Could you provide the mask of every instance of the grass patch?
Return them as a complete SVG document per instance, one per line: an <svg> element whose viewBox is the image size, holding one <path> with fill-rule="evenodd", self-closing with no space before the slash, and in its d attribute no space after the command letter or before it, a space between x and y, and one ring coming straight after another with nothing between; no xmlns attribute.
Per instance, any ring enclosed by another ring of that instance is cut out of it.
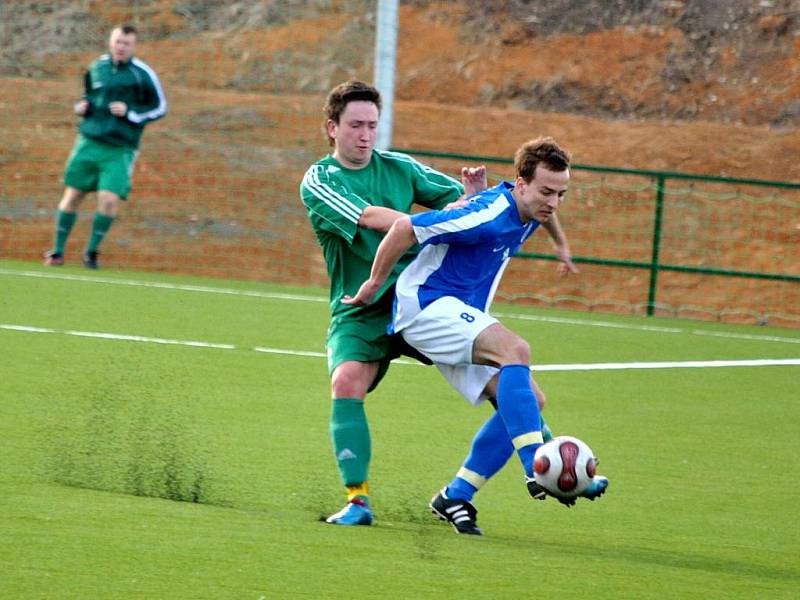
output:
<svg viewBox="0 0 800 600"><path fill-rule="evenodd" d="M475 498L485 538L457 536L428 512L427 502L461 465L473 433L489 415L490 407L469 408L433 369L397 364L366 402L374 442L371 478L376 524L369 528L336 528L318 521L342 506L343 494L330 450L328 381L323 351L327 306L292 290L252 284L214 281L140 274L99 273L96 279L43 279L23 274L39 268L3 262L0 324L39 329L0 329L4 355L0 407L4 459L0 464L0 596L11 598L340 598L345 594L362 598L490 598L573 595L564 573L581 572L570 584L592 598L793 598L800 581L797 540L790 527L800 516L797 506L797 366L601 371L542 371L536 376L550 398L546 415L557 433L575 434L591 444L612 484L603 499L567 509L554 502L532 503L525 491L519 466L513 459ZM528 315L504 319L531 342L535 364L798 357L797 332L670 320L498 308L498 312ZM307 355L264 354L255 346L311 352ZM217 347L161 343L155 339L215 342ZM111 284L110 280L156 282L160 287ZM211 287L206 292L179 287L191 284ZM95 337L96 332L140 338Z"/></svg>

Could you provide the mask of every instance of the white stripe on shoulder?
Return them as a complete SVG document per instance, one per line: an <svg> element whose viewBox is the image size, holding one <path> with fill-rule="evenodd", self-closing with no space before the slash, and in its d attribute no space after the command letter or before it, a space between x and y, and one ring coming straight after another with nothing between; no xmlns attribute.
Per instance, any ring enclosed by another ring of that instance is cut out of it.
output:
<svg viewBox="0 0 800 600"><path fill-rule="evenodd" d="M337 192L333 187L326 183L320 181L319 175L326 167L322 165L315 165L306 172L301 185L313 196L353 223L357 223L360 218L362 211L359 207L346 197Z"/></svg>
<svg viewBox="0 0 800 600"><path fill-rule="evenodd" d="M159 102L157 107L149 111L142 113L138 113L129 109L127 116L128 120L136 124L157 119L164 116L167 110L167 102L158 77L154 70L142 60L135 57L132 60L132 65L144 71L149 77L156 91Z"/></svg>
<svg viewBox="0 0 800 600"><path fill-rule="evenodd" d="M453 233L474 228L493 220L510 206L510 202L503 193L499 193L491 203L477 211L470 212L458 218L445 220L425 226L414 226L413 230L419 243L423 243L434 237L447 233Z"/></svg>

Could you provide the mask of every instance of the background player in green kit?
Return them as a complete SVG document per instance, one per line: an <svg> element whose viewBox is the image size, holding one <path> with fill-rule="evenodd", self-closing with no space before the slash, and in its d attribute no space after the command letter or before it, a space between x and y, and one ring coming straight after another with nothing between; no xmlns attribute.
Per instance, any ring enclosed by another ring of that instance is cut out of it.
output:
<svg viewBox="0 0 800 600"><path fill-rule="evenodd" d="M131 188L131 178L141 135L146 124L166 115L167 103L157 75L147 64L133 56L136 44L137 33L134 27L126 25L112 29L109 40L109 53L101 56L91 64L84 77L85 96L74 106L75 113L83 118L79 128L79 135L68 160L64 176L65 189L58 207L54 248L45 254L45 264L56 267L63 264L66 243L76 219L78 208L87 192L97 191L98 203L90 238L83 256L84 264L90 268L98 268L97 256L98 248L118 213L120 200L126 200Z"/></svg>
<svg viewBox="0 0 800 600"><path fill-rule="evenodd" d="M427 167L407 155L375 149L381 99L378 90L364 83L353 81L336 86L330 93L325 106L327 136L334 151L308 168L299 191L324 255L331 283L330 294L331 321L327 344L333 403L330 427L336 461L347 492L347 505L326 520L330 523L345 525L369 525L373 519L369 504L368 475L371 444L363 400L386 373L390 360L398 355L394 340L385 333L391 317L394 280L413 257L413 252L400 261L370 307L346 306L340 300L346 295L354 295L369 273L376 250L385 232L398 216L408 213L415 203L431 209L442 208L462 197L466 188L455 179ZM486 188L485 168L462 169L462 178L469 194Z"/></svg>

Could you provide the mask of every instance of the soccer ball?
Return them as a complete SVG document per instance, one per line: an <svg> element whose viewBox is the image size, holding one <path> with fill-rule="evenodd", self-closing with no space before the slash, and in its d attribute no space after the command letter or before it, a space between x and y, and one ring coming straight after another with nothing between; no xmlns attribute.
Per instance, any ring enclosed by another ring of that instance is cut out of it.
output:
<svg viewBox="0 0 800 600"><path fill-rule="evenodd" d="M534 458L535 481L549 493L555 496L566 499L576 497L586 490L591 483L596 471L597 460L589 446L579 439L569 436L559 436L544 444L537 449Z"/></svg>

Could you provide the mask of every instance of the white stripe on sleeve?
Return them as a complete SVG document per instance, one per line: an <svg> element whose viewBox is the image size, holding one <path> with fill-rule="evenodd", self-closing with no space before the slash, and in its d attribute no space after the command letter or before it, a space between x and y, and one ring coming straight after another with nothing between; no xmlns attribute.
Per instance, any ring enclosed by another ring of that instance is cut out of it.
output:
<svg viewBox="0 0 800 600"><path fill-rule="evenodd" d="M419 243L423 243L432 238L443 234L463 231L474 228L491 221L508 208L510 205L508 199L501 192L491 203L481 210L469 213L461 217L454 219L450 219L427 225L414 226L413 229L416 237Z"/></svg>
<svg viewBox="0 0 800 600"><path fill-rule="evenodd" d="M324 168L320 166L308 170L303 180L303 186L315 197L353 223L357 223L360 218L362 211L359 207L347 198L337 192L334 188L327 184L319 182L319 171Z"/></svg>
<svg viewBox="0 0 800 600"><path fill-rule="evenodd" d="M127 115L128 120L137 124L157 119L164 116L167 111L167 102L157 75L151 67L139 59L134 57L132 60L133 65L140 68L147 73L151 80L157 93L159 103L157 107L149 111L142 113L138 113L129 109Z"/></svg>

